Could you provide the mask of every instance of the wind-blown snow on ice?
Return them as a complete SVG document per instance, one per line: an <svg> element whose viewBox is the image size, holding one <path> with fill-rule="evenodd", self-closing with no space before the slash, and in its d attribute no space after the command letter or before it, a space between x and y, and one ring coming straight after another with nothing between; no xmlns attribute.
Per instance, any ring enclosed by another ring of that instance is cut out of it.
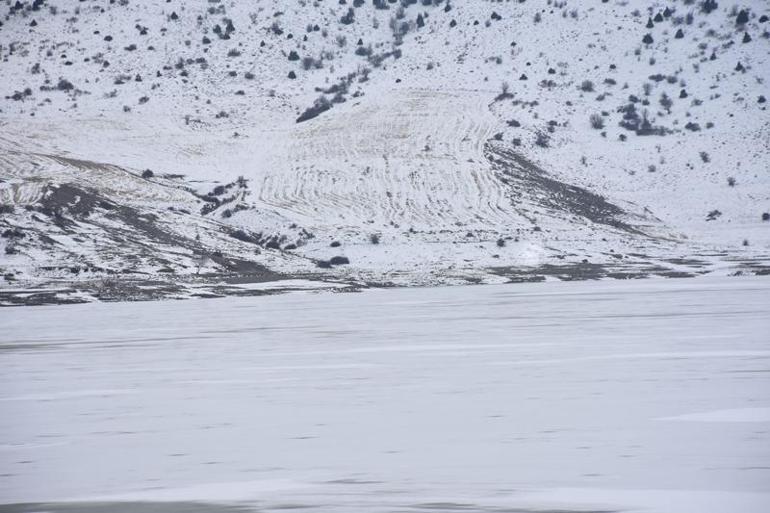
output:
<svg viewBox="0 0 770 513"><path fill-rule="evenodd" d="M95 304L0 311L3 333L0 349L0 503L64 501L237 503L262 512L292 506L327 512L458 510L469 511L533 511L764 512L770 508L770 418L770 281L757 277L666 281L555 283L426 289L374 290L359 294L298 293L286 296L152 303Z"/></svg>

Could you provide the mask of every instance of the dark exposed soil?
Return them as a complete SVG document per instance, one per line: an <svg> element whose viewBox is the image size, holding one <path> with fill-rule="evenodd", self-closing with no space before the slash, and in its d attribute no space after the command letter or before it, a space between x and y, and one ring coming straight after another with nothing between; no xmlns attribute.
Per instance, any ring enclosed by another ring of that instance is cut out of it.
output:
<svg viewBox="0 0 770 513"><path fill-rule="evenodd" d="M505 277L512 283L544 281L548 278L555 278L564 281L594 280L607 278L616 279L635 279L648 278L654 276L674 278L681 278L694 277L703 272L674 270L660 265L618 264L596 263L570 263L561 265L547 264L535 267L497 267L488 269L494 274Z"/></svg>
<svg viewBox="0 0 770 513"><path fill-rule="evenodd" d="M517 199L524 197L554 212L560 212L583 218L593 223L609 226L635 235L646 236L639 228L629 224L623 219L629 217L629 213L601 196L584 188L562 182L551 176L534 163L502 144L491 141L485 145L485 155L495 171L499 173L500 179L510 187L512 196Z"/></svg>

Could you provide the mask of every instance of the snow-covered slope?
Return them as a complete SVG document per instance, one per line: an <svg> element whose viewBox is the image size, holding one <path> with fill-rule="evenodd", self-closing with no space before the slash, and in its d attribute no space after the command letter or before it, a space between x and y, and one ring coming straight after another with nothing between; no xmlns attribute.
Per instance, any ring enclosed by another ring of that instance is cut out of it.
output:
<svg viewBox="0 0 770 513"><path fill-rule="evenodd" d="M766 109L770 8L766 2L604 2L290 1L44 1L6 2L0 33L0 72L4 78L0 112L0 186L4 287L59 281L88 288L110 278L195 283L250 276L265 279L298 275L351 282L410 284L608 276L687 275L710 272L766 272L770 243L770 222L761 219L770 209L770 120Z"/></svg>

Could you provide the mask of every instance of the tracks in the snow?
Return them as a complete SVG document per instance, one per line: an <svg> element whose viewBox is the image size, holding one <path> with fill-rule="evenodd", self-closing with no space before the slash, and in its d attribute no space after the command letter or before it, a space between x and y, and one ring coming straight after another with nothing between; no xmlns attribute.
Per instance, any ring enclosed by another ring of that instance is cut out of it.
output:
<svg viewBox="0 0 770 513"><path fill-rule="evenodd" d="M395 225L437 230L482 229L510 223L513 219L504 184L497 180L484 159L483 144L494 130L495 121L486 109L481 95L466 93L440 93L419 90L401 93L395 98L368 100L350 108L336 110L330 115L299 125L287 152L288 158L283 166L267 173L257 187L259 202L312 219L317 225L378 226Z"/></svg>

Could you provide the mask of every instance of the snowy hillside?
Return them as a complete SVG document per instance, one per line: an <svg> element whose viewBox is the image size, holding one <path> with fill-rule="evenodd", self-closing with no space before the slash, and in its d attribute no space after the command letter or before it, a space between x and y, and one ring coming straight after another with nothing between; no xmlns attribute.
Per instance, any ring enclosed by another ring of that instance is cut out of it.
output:
<svg viewBox="0 0 770 513"><path fill-rule="evenodd" d="M769 273L770 255L770 123L766 99L770 94L770 5L763 0L642 2L382 0L254 1L38 0L0 3L0 203L2 302L266 293L254 283L292 278L321 282L318 287L517 281L548 279Z"/></svg>

